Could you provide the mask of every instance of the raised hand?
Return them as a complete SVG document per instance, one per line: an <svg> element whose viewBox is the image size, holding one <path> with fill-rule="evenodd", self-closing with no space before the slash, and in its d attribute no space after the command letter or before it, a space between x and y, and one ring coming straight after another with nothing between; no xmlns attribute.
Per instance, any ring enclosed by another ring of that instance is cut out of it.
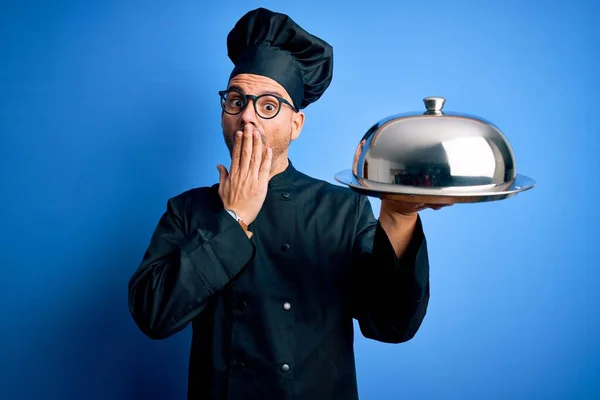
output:
<svg viewBox="0 0 600 400"><path fill-rule="evenodd" d="M230 209L236 212L247 226L255 220L264 202L267 192L272 160L272 149L264 144L259 131L246 125L245 130L236 132L234 142L230 172L221 163L217 167L220 177L219 193L225 209Z"/></svg>
<svg viewBox="0 0 600 400"><path fill-rule="evenodd" d="M452 205L448 204L438 204L416 203L402 201L394 199L393 195L389 196L383 195L381 198L381 212L384 212L396 215L400 215L411 216L416 217L416 213L420 212L426 209L438 210Z"/></svg>

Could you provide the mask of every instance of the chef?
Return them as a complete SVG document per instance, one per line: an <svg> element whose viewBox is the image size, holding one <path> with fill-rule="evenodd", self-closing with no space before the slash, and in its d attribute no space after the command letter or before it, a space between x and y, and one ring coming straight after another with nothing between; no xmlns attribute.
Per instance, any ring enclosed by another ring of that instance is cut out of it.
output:
<svg viewBox="0 0 600 400"><path fill-rule="evenodd" d="M152 339L165 339L191 325L192 335L188 383L188 399L275 400L342 400L358 398L353 341L355 319L364 337L387 343L403 343L413 338L423 321L429 301L429 274L428 251L419 212L431 206L382 200L379 220L375 218L367 197L307 175L296 169L288 157L289 144L300 136L305 120L304 109L322 96L332 81L333 53L330 44L308 32L286 15L261 8L244 14L227 36L228 54L234 66L227 84L220 93L222 131L232 159L229 168L218 165L219 182L212 186L191 189L169 199L140 264L129 282L129 311L141 331ZM347 104L334 111L349 112Z"/></svg>

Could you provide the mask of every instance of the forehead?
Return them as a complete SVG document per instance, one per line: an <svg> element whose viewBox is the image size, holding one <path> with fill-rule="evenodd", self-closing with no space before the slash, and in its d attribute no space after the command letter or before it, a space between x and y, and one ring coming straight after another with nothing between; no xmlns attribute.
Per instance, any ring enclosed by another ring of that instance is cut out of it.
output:
<svg viewBox="0 0 600 400"><path fill-rule="evenodd" d="M244 93L257 95L265 93L269 93L276 94L290 101L291 99L284 88L279 83L272 79L264 76L248 74L238 74L229 81L228 88L235 87L241 89Z"/></svg>

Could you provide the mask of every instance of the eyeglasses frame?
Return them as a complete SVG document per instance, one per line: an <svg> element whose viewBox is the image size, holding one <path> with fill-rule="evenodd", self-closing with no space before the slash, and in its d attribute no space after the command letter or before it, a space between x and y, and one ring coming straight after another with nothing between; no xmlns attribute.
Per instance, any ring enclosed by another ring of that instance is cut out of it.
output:
<svg viewBox="0 0 600 400"><path fill-rule="evenodd" d="M285 104L292 108L295 113L299 111L295 106L285 99L276 95L267 93L260 95L255 95L245 94L240 91L236 89L228 89L226 90L222 90L218 92L221 99L221 105L223 112L224 112L230 115L238 115L243 112L246 108L249 102L248 99L253 100L253 105L255 112L260 118L269 120L274 118L279 115L282 108L282 104ZM273 97L279 101L279 107L276 114L271 117L264 117L258 112L257 107L257 103L259 99L268 96ZM229 92L233 92L237 93L241 96L244 103L239 112L234 113L226 111L223 106L225 99L224 95Z"/></svg>

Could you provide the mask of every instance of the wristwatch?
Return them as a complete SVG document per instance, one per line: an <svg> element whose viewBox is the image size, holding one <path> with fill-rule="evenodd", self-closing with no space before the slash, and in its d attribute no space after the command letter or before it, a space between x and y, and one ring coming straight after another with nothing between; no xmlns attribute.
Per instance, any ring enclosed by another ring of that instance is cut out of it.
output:
<svg viewBox="0 0 600 400"><path fill-rule="evenodd" d="M249 239L252 237L253 233L249 231L249 229L247 225L239 216L235 211L230 209L226 209L226 210L240 225L245 232Z"/></svg>

